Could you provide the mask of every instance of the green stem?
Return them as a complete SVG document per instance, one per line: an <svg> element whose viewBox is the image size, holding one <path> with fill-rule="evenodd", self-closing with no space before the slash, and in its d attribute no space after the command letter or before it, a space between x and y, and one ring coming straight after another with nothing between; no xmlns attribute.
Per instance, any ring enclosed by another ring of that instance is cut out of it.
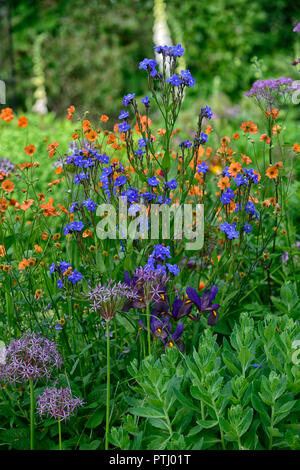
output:
<svg viewBox="0 0 300 470"><path fill-rule="evenodd" d="M58 421L58 426L59 442L59 450L62 450L62 442L61 427L61 421Z"/></svg>
<svg viewBox="0 0 300 470"><path fill-rule="evenodd" d="M30 390L30 450L34 450L34 388L33 384L32 379L29 380Z"/></svg>
<svg viewBox="0 0 300 470"><path fill-rule="evenodd" d="M106 423L105 444L105 450L108 450L108 439L109 429L110 407L110 334L109 321L107 321L106 324L107 347L107 383L106 404Z"/></svg>
<svg viewBox="0 0 300 470"><path fill-rule="evenodd" d="M151 354L151 338L150 321L150 308L149 303L147 303L146 308L146 314L147 328L148 346L148 352L150 356Z"/></svg>

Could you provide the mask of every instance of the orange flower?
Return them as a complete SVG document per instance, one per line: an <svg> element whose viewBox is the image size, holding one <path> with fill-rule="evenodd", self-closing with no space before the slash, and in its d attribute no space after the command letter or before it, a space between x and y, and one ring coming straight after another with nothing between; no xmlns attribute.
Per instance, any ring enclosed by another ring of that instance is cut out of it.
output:
<svg viewBox="0 0 300 470"><path fill-rule="evenodd" d="M72 139L75 140L78 138L78 132L77 134L76 132L72 134Z"/></svg>
<svg viewBox="0 0 300 470"><path fill-rule="evenodd" d="M237 140L241 137L240 136L238 133L234 133L233 135L233 139L236 140Z"/></svg>
<svg viewBox="0 0 300 470"><path fill-rule="evenodd" d="M166 129L160 128L159 130L158 128L157 134L161 136L164 136L166 132Z"/></svg>
<svg viewBox="0 0 300 470"><path fill-rule="evenodd" d="M64 206L59 204L58 202L57 205L61 210L63 212L67 214L70 212L64 207Z"/></svg>
<svg viewBox="0 0 300 470"><path fill-rule="evenodd" d="M204 133L208 135L212 133L212 127L209 125L208 124L204 132Z"/></svg>
<svg viewBox="0 0 300 470"><path fill-rule="evenodd" d="M199 290L201 290L205 287L205 283L204 282L200 282L199 285Z"/></svg>
<svg viewBox="0 0 300 470"><path fill-rule="evenodd" d="M274 166L276 169L282 169L283 167L283 163L280 161L279 161L275 163Z"/></svg>
<svg viewBox="0 0 300 470"><path fill-rule="evenodd" d="M82 237L84 238L88 237L92 237L92 233L90 229L85 229L83 233L82 232Z"/></svg>
<svg viewBox="0 0 300 470"><path fill-rule="evenodd" d="M5 120L3 121L8 122L14 119L13 112L14 111L10 108L8 107L1 110L0 119Z"/></svg>
<svg viewBox="0 0 300 470"><path fill-rule="evenodd" d="M96 131L90 130L88 131L90 132L86 132L86 138L90 141L95 141L97 139L98 135Z"/></svg>
<svg viewBox="0 0 300 470"><path fill-rule="evenodd" d="M35 153L36 149L37 148L33 145L29 145L24 148L25 153L29 156L31 156Z"/></svg>
<svg viewBox="0 0 300 470"><path fill-rule="evenodd" d="M293 146L293 150L298 153L300 153L300 145L297 143L296 142Z"/></svg>
<svg viewBox="0 0 300 470"><path fill-rule="evenodd" d="M5 256L6 252L4 245L0 245L0 257L4 257Z"/></svg>
<svg viewBox="0 0 300 470"><path fill-rule="evenodd" d="M272 143L271 142L271 141L270 137L266 134L263 134L261 135L259 140L262 141L266 142L268 144Z"/></svg>
<svg viewBox="0 0 300 470"><path fill-rule="evenodd" d="M241 154L242 158L242 162L246 164L250 164L252 161L247 155L243 154Z"/></svg>
<svg viewBox="0 0 300 470"><path fill-rule="evenodd" d="M254 121L249 120L248 122L243 122L241 126L240 127L244 132L245 133L249 133L254 134L258 132L258 128L257 127L253 122Z"/></svg>
<svg viewBox="0 0 300 470"><path fill-rule="evenodd" d="M242 167L240 163L238 162L234 162L229 166L228 171L231 176L236 177L238 173L241 169Z"/></svg>
<svg viewBox="0 0 300 470"><path fill-rule="evenodd" d="M54 216L59 214L56 210L53 205L53 198L49 198L49 202L41 205L40 204L40 208L44 210L44 216L49 216L54 215Z"/></svg>
<svg viewBox="0 0 300 470"><path fill-rule="evenodd" d="M7 200L4 198L0 198L0 212L4 213L7 207Z"/></svg>
<svg viewBox="0 0 300 470"><path fill-rule="evenodd" d="M28 125L28 121L26 117L25 116L21 116L18 120L18 125L19 127L26 128Z"/></svg>
<svg viewBox="0 0 300 470"><path fill-rule="evenodd" d="M20 209L25 211L29 209L33 203L34 201L33 199L29 199L22 202L24 203L19 206Z"/></svg>
<svg viewBox="0 0 300 470"><path fill-rule="evenodd" d="M3 190L9 193L12 192L15 186L11 181L7 179L3 182L2 182L1 186Z"/></svg>
<svg viewBox="0 0 300 470"><path fill-rule="evenodd" d="M272 133L275 134L279 134L281 131L281 126L279 125L274 125L272 128Z"/></svg>
<svg viewBox="0 0 300 470"><path fill-rule="evenodd" d="M102 122L106 122L110 119L109 118L108 116L103 114L100 119Z"/></svg>
<svg viewBox="0 0 300 470"><path fill-rule="evenodd" d="M74 111L75 113L75 108L72 104L67 110L68 114L67 115L67 119L70 120L72 119L73 115Z"/></svg>
<svg viewBox="0 0 300 470"><path fill-rule="evenodd" d="M18 270L25 270L29 265L29 261L25 258L23 258L22 261L19 262Z"/></svg>
<svg viewBox="0 0 300 470"><path fill-rule="evenodd" d="M37 244L35 244L34 247L35 251L38 252L43 252L43 248L41 247Z"/></svg>
<svg viewBox="0 0 300 470"><path fill-rule="evenodd" d="M278 170L275 166L270 166L267 170L266 172L266 176L271 179L274 179L278 177Z"/></svg>
<svg viewBox="0 0 300 470"><path fill-rule="evenodd" d="M230 177L224 176L226 177L221 177L218 183L217 184L218 187L223 190L230 187L229 178Z"/></svg>
<svg viewBox="0 0 300 470"><path fill-rule="evenodd" d="M89 131L91 128L91 124L89 120L84 120L82 124L82 127L84 131Z"/></svg>
<svg viewBox="0 0 300 470"><path fill-rule="evenodd" d="M47 232L43 232L42 234L42 238L44 241L47 240L48 236L48 233Z"/></svg>
<svg viewBox="0 0 300 470"><path fill-rule="evenodd" d="M63 172L63 168L59 166L59 167L56 168L55 173L57 175L61 174Z"/></svg>
<svg viewBox="0 0 300 470"><path fill-rule="evenodd" d="M58 146L59 146L59 142L57 141L58 142L53 141L51 145L50 143L47 147L48 152L49 150L49 158L52 158L55 153Z"/></svg>
<svg viewBox="0 0 300 470"><path fill-rule="evenodd" d="M50 186L58 184L60 181L60 179L56 179L56 180L51 181L53 182L48 183L48 186Z"/></svg>

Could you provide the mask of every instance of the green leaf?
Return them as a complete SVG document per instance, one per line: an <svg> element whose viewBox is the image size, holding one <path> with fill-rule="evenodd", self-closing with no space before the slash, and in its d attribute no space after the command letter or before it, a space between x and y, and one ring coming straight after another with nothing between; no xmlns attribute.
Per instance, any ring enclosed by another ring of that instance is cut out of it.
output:
<svg viewBox="0 0 300 470"><path fill-rule="evenodd" d="M146 418L165 418L165 415L163 410L155 409L150 407L144 406L146 407L136 407L129 409L129 412L135 415Z"/></svg>

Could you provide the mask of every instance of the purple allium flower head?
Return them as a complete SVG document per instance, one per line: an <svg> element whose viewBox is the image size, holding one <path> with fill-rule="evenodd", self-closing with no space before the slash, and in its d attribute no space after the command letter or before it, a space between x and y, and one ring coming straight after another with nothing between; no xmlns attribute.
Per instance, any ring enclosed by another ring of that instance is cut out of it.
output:
<svg viewBox="0 0 300 470"><path fill-rule="evenodd" d="M35 334L25 334L20 338L13 339L7 347L6 354L6 361L4 365L0 366L0 380L15 383L25 382L31 379L50 378L54 368L60 368L62 364L62 357L58 352L56 343L46 338L34 333Z"/></svg>
<svg viewBox="0 0 300 470"><path fill-rule="evenodd" d="M127 309L132 307L137 308L144 308L152 302L156 303L164 299L168 281L169 281L169 277L165 273L163 269L154 269L148 259L148 264L144 267L138 267L135 272L132 281L126 271L125 273L125 281L127 285L131 287L132 291L135 295L136 299L126 305Z"/></svg>
<svg viewBox="0 0 300 470"><path fill-rule="evenodd" d="M113 284L113 281L109 281L107 285L98 284L94 289L89 287L89 291L86 296L89 298L92 312L99 312L106 321L110 321L118 312L122 311L124 305L126 301L131 300L137 300L137 293L132 290L126 283L120 282Z"/></svg>
<svg viewBox="0 0 300 470"><path fill-rule="evenodd" d="M300 32L300 22L293 28L293 32Z"/></svg>
<svg viewBox="0 0 300 470"><path fill-rule="evenodd" d="M15 167L15 166L9 159L5 158L0 158L0 172L4 172L6 176L14 171Z"/></svg>
<svg viewBox="0 0 300 470"><path fill-rule="evenodd" d="M55 419L60 421L69 419L76 409L84 406L84 401L80 398L73 398L71 390L69 387L65 388L58 388L53 387L49 388L46 388L43 393L38 397L37 404L37 408L40 416L47 415Z"/></svg>

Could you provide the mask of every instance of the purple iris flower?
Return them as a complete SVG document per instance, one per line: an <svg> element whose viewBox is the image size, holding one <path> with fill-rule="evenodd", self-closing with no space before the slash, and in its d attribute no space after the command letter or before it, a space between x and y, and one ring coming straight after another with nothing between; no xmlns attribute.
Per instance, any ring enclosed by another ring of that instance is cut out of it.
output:
<svg viewBox="0 0 300 470"><path fill-rule="evenodd" d="M218 291L218 286L214 286L206 289L201 298L194 288L190 287L187 287L186 291L188 298L198 309L200 314L205 313L209 313L207 324L213 326L211 325L216 325L219 317L218 309L220 308L220 304L213 303Z"/></svg>

